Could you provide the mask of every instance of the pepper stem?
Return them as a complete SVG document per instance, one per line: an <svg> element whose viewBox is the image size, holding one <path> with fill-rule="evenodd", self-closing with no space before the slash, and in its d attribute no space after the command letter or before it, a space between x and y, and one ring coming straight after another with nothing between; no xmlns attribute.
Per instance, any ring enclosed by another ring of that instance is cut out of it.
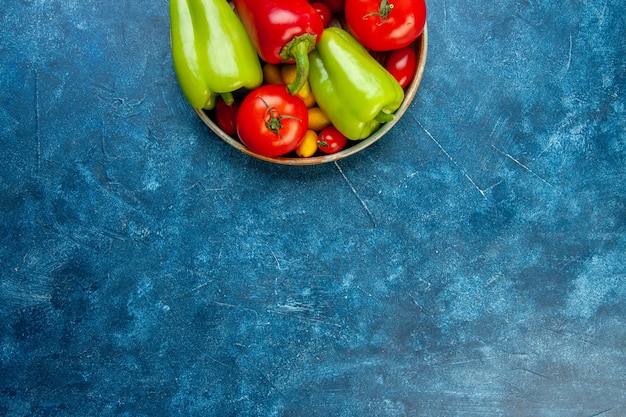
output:
<svg viewBox="0 0 626 417"><path fill-rule="evenodd" d="M226 105L230 106L234 101L234 98L232 93L230 92L226 92L228 93L220 93L221 98L222 98Z"/></svg>
<svg viewBox="0 0 626 417"><path fill-rule="evenodd" d="M207 99L202 107L203 109L208 110L212 110L216 106L218 94L212 92L208 95Z"/></svg>
<svg viewBox="0 0 626 417"><path fill-rule="evenodd" d="M386 112L380 111L374 118L375 120L381 123L385 123L393 120L394 119L394 115L389 113L384 113Z"/></svg>
<svg viewBox="0 0 626 417"><path fill-rule="evenodd" d="M293 82L287 85L290 94L295 95L302 89L308 77L309 68L308 49L308 45L304 42L298 42L291 49L293 57L294 57L296 66L296 77Z"/></svg>
<svg viewBox="0 0 626 417"><path fill-rule="evenodd" d="M296 66L296 77L293 82L288 84L287 87L290 94L294 95L298 93L305 84L308 78L309 68L309 52L315 48L317 36L306 33L293 39L285 45L280 54L281 58L285 61L294 59Z"/></svg>

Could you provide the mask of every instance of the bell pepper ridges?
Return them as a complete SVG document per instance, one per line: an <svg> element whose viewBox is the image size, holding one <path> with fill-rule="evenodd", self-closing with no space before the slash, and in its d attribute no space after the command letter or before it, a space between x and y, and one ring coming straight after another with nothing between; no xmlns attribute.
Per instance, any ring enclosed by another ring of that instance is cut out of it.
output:
<svg viewBox="0 0 626 417"><path fill-rule="evenodd" d="M242 88L252 89L261 85L263 77L259 58L245 29L228 2L224 0L170 0L171 48L175 72L182 90L189 103L195 108L211 109L215 107L218 96L222 96L225 102L229 104L233 101L232 92Z"/></svg>

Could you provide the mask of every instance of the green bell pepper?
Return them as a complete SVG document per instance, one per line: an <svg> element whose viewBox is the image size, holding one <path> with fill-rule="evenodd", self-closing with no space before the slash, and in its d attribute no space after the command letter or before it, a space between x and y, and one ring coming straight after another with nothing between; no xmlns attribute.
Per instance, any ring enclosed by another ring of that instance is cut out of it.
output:
<svg viewBox="0 0 626 417"><path fill-rule="evenodd" d="M323 109L335 127L349 139L358 140L368 137L383 123L393 120L393 114L400 106L404 98L404 90L391 74L369 54L367 50L346 31L335 27L325 29L315 50L309 54L310 63L309 82L319 107Z"/></svg>
<svg viewBox="0 0 626 417"><path fill-rule="evenodd" d="M263 76L260 61L255 49L244 27L227 0L170 0L171 40L172 55L175 71L184 95L194 108L212 109L216 105L218 96L222 96L228 105L234 101L231 93L241 88L253 89L262 84Z"/></svg>

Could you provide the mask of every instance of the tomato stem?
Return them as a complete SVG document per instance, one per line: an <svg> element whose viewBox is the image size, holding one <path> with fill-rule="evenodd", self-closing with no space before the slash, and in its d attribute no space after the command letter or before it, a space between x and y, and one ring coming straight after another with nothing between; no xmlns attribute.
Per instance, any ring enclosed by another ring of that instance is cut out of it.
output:
<svg viewBox="0 0 626 417"><path fill-rule="evenodd" d="M388 0L381 0L378 11L376 12L369 13L363 16L363 20L367 20L368 17L376 16L380 17L381 21L377 25L379 26L383 24L393 10L394 6L393 4L390 4Z"/></svg>
<svg viewBox="0 0 626 417"><path fill-rule="evenodd" d="M281 115L279 110L275 107L270 107L263 97L257 96L264 104L266 108L264 118L267 128L276 135L280 136L280 130L283 126L281 120L286 118L301 121L301 119L296 117L292 115Z"/></svg>

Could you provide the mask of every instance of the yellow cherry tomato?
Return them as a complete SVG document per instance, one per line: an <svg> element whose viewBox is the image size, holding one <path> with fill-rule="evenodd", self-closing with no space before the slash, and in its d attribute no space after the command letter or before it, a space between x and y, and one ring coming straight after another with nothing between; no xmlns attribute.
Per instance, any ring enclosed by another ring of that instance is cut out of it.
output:
<svg viewBox="0 0 626 417"><path fill-rule="evenodd" d="M331 125L331 121L326 114L321 108L315 106L308 109L308 118L309 122L308 127L310 129L318 132Z"/></svg>
<svg viewBox="0 0 626 417"><path fill-rule="evenodd" d="M315 98L311 90L308 79L303 86L297 94L304 102L308 109L312 107L316 104ZM284 84L288 84L294 81L296 77L297 68L295 64L283 64L280 69L282 78Z"/></svg>
<svg viewBox="0 0 626 417"><path fill-rule="evenodd" d="M301 143L296 150L297 155L301 157L309 157L315 154L318 148L318 134L312 130L308 130L305 135Z"/></svg>
<svg viewBox="0 0 626 417"><path fill-rule="evenodd" d="M285 85L281 73L281 68L279 65L266 63L262 68L263 72L263 84L270 84Z"/></svg>

